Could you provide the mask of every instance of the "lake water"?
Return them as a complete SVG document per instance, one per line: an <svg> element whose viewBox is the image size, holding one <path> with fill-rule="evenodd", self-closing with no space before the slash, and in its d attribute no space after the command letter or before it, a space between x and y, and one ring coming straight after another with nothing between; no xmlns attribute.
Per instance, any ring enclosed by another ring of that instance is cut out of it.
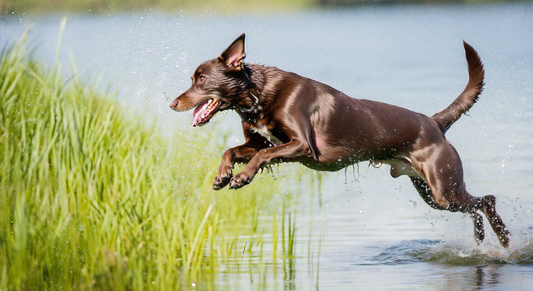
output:
<svg viewBox="0 0 533 291"><path fill-rule="evenodd" d="M447 137L457 149L464 163L465 179L470 193L477 196L492 194L497 195L497 209L512 233L510 248L506 250L501 247L486 221L487 237L482 245L476 247L470 217L461 214L434 210L424 203L406 177L391 179L387 165L377 169L365 163L334 173L324 174L312 191L306 185L279 195L291 198L285 214L290 217L294 234L293 257L272 256L274 238L265 233L262 254L256 248L244 260L247 264L227 262L213 284L202 288L202 282L198 282L197 288L223 290L375 290L394 289L417 290L533 290L533 3L529 1L465 4L371 5L298 11L241 13L223 15L210 11L196 13L151 11L139 11L134 13L84 14L69 15L58 57L67 63L73 56L81 73L87 76L103 72L102 83L118 91L121 102L140 111L149 120L156 116L167 135L190 126L192 113L174 113L166 105L189 86L189 77L200 62L217 56L242 32L246 32L246 61L271 65L324 82L354 97L372 99L395 104L430 115L448 106L464 87L468 78L462 40L469 42L479 52L486 69L485 89L478 103L448 131ZM32 24L30 42L38 46L36 54L52 62L56 53L59 25L63 15L10 15L0 22L0 46L15 40ZM242 142L239 120L234 112L215 117L214 121L230 132L228 147ZM294 167L280 165L273 173L281 185ZM263 218L266 226L271 225L272 217ZM192 140L191 145L204 141Z"/></svg>

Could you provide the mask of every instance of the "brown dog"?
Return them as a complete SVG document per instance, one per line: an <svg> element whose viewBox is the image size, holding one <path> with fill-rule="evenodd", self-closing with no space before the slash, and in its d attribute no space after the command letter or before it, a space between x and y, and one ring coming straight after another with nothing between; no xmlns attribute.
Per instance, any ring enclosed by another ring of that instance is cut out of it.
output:
<svg viewBox="0 0 533 291"><path fill-rule="evenodd" d="M503 246L507 248L510 234L495 209L495 197L491 195L478 198L469 194L464 183L462 163L455 149L446 139L444 134L453 123L474 104L482 91L484 72L482 63L477 53L471 46L464 42L469 75L469 81L464 90L449 107L431 117L389 104L352 98L325 84L273 67L244 63L244 33L217 58L202 63L193 74L191 87L172 102L169 106L178 112L195 108L193 126L206 124L217 112L230 109L235 110L241 118L246 143L225 151L213 185L214 189L220 189L229 184L229 188L236 189L250 183L260 168L272 162L299 162L314 170L335 171L365 160L378 164L385 163L390 165L392 178L407 174L424 201L435 209L464 212L472 215L476 239L480 242L484 239L483 219L478 210L484 213ZM235 163L248 163L241 172L233 176L232 171Z"/></svg>

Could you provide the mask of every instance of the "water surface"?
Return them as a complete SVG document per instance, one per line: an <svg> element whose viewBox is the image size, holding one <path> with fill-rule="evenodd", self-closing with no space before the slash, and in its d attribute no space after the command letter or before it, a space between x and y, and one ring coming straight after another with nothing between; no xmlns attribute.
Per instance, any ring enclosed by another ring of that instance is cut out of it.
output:
<svg viewBox="0 0 533 291"><path fill-rule="evenodd" d="M466 85L467 75L462 39L478 50L486 69L485 90L477 104L448 131L447 136L463 159L467 187L473 195L495 194L498 200L497 209L513 234L509 250L502 249L486 221L487 239L482 245L476 247L470 217L460 214L434 210L424 203L405 176L393 180L388 173L388 165L377 169L363 163L335 173L323 174L321 183L298 185L284 185L284 179L293 174L292 167L281 165L274 170L275 179L287 189L279 198L289 200L283 212L287 232L290 227L295 235L291 256L280 255L283 242L278 238L274 247L273 217L264 217L262 237L265 245L258 246L243 238L242 247L253 246L239 262L222 262L222 271L210 287L219 290L339 290L430 289L533 290L533 121L533 2L503 2L478 4L367 5L351 8L223 15L208 11L192 14L181 12L139 11L134 13L69 15L59 56L68 63L72 54L81 73L88 76L103 71L102 84L118 91L120 101L150 119L156 116L163 130L171 137L177 130L191 126L192 113L176 113L167 108L167 103L190 85L189 77L200 62L215 57L241 33L246 31L246 61L271 65L329 84L351 96L388 102L430 115L447 107ZM5 17L0 25L0 44L4 45L19 37L26 28L33 24L30 40L39 47L35 53L52 63L55 55L61 14L31 16L17 15ZM213 121L229 131L228 147L243 142L236 113L218 115ZM203 140L192 140L191 147Z"/></svg>

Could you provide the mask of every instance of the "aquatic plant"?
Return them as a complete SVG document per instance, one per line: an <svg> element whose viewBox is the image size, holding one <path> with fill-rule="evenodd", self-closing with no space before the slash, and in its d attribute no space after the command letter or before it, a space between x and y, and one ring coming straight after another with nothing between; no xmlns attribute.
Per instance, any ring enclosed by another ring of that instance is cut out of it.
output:
<svg viewBox="0 0 533 291"><path fill-rule="evenodd" d="M211 188L213 173L217 166L224 141L216 138L216 132L207 133L209 142L200 142L193 149L183 141L198 139L192 131L181 132L182 140L171 143L160 135L155 124L150 125L133 113L125 111L108 93L101 93L93 86L82 81L76 72L66 80L59 62L49 69L33 59L25 42L26 34L19 41L3 50L0 61L0 290L44 289L169 290L190 286L194 282L210 282L204 277L215 276L221 259L240 254L234 239L244 236L253 237L258 233L257 220L267 201L279 191L268 175L239 192L223 190L215 193Z"/></svg>

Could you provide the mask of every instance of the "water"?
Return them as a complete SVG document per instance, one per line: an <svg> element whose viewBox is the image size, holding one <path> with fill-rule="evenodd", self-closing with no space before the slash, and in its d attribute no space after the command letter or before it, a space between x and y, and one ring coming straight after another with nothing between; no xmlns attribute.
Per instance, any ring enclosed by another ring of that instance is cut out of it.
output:
<svg viewBox="0 0 533 291"><path fill-rule="evenodd" d="M322 183L311 189L305 184L296 190L283 182L293 168L284 164L274 171L276 178L288 191L279 195L290 200L284 215L291 218L294 239L292 256L274 255L273 238L268 230L273 218L264 216L263 248L245 240L241 244L253 247L239 262L228 262L215 280L213 289L326 290L440 289L533 290L533 130L533 18L532 1L475 4L365 5L353 8L308 10L277 13L242 13L222 15L209 11L198 13L145 11L123 14L69 15L59 57L68 64L72 54L82 75L86 76L103 71L102 84L118 91L120 101L151 119L154 115L170 137L176 130L189 127L193 113L174 113L167 108L167 103L190 85L189 77L200 62L215 57L241 33L246 31L246 61L274 65L329 84L352 96L388 102L430 115L447 106L463 89L468 79L461 40L465 40L478 50L486 69L485 90L477 104L451 128L446 135L462 156L468 190L475 195L495 194L498 199L497 209L513 234L509 250L502 249L490 229L482 246L475 245L470 217L461 214L433 210L422 201L406 177L391 179L387 166L377 169L364 163L335 173L324 174ZM38 45L37 54L51 63L54 59L61 15L14 15L4 18L0 26L0 44L11 42L32 24L31 43ZM242 138L236 113L218 115L214 120L230 132L228 146L239 144Z"/></svg>

